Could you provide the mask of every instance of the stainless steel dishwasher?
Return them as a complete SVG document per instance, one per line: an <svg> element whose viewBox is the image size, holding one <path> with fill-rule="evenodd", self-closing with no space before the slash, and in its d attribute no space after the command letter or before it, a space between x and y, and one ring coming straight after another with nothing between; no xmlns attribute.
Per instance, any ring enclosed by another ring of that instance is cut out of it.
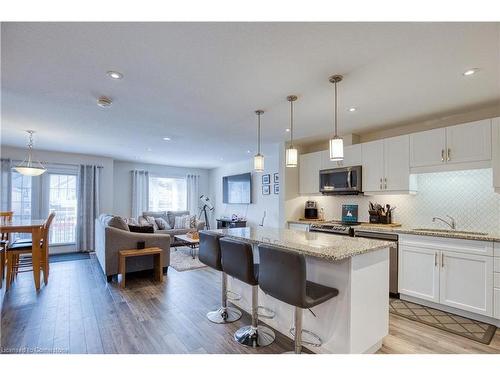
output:
<svg viewBox="0 0 500 375"><path fill-rule="evenodd" d="M393 242L393 246L390 247L390 260L389 291L391 297L399 298L398 283L398 235L394 233L380 232L376 232L356 229L354 233L354 237L359 237L382 240L387 241Z"/></svg>

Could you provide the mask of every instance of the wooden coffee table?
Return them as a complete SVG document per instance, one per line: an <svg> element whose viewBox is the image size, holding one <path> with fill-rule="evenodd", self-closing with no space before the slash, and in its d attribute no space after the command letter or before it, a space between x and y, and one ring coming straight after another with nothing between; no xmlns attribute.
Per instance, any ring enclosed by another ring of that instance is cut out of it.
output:
<svg viewBox="0 0 500 375"><path fill-rule="evenodd" d="M192 238L185 234L183 235L175 235L174 238L181 242L186 246L190 248L190 253L193 259L195 259L196 251L199 245L199 237L198 239Z"/></svg>

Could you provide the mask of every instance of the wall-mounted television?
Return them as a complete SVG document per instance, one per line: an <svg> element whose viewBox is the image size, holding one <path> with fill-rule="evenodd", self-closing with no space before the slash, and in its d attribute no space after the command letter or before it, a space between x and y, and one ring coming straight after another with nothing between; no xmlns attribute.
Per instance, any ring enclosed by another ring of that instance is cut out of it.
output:
<svg viewBox="0 0 500 375"><path fill-rule="evenodd" d="M248 204L252 203L252 178L251 173L245 173L241 174L223 177L223 203L230 204Z"/></svg>

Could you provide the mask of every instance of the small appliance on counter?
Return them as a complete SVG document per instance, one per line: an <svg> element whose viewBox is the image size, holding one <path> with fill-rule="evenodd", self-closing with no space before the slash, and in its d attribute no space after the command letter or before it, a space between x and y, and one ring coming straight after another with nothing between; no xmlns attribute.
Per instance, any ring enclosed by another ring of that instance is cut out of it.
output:
<svg viewBox="0 0 500 375"><path fill-rule="evenodd" d="M306 201L305 206L304 217L305 219L316 220L318 219L318 212L317 203L316 201L308 200L310 201Z"/></svg>

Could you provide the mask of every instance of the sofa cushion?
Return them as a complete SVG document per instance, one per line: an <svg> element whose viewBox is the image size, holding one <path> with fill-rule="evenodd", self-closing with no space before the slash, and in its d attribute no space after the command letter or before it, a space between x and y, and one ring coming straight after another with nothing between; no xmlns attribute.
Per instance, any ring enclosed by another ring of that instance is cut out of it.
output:
<svg viewBox="0 0 500 375"><path fill-rule="evenodd" d="M178 216L183 216L188 215L191 213L188 211L167 211L167 221L171 227L172 228L176 227L175 226L175 217Z"/></svg>
<svg viewBox="0 0 500 375"><path fill-rule="evenodd" d="M150 216L155 218L162 218L167 221L168 221L167 215L167 211L146 211L142 213L144 217Z"/></svg>
<svg viewBox="0 0 500 375"><path fill-rule="evenodd" d="M189 229L171 229L167 230L159 230L154 233L161 234L167 234L171 236L173 242L174 239L172 238L176 235L186 234L192 230Z"/></svg>
<svg viewBox="0 0 500 375"><path fill-rule="evenodd" d="M189 229L190 227L190 216L188 215L185 215L181 216L175 216L175 222L174 229Z"/></svg>
<svg viewBox="0 0 500 375"><path fill-rule="evenodd" d="M159 230L166 230L171 229L170 225L169 224L164 218L160 217L161 218L155 218L155 221L157 225Z"/></svg>
<svg viewBox="0 0 500 375"><path fill-rule="evenodd" d="M149 225L145 226L134 225L128 224L130 232L141 233L154 233L154 229L153 226Z"/></svg>
<svg viewBox="0 0 500 375"><path fill-rule="evenodd" d="M129 228L127 224L123 218L119 216L112 216L107 222L107 226L122 230L129 231Z"/></svg>

